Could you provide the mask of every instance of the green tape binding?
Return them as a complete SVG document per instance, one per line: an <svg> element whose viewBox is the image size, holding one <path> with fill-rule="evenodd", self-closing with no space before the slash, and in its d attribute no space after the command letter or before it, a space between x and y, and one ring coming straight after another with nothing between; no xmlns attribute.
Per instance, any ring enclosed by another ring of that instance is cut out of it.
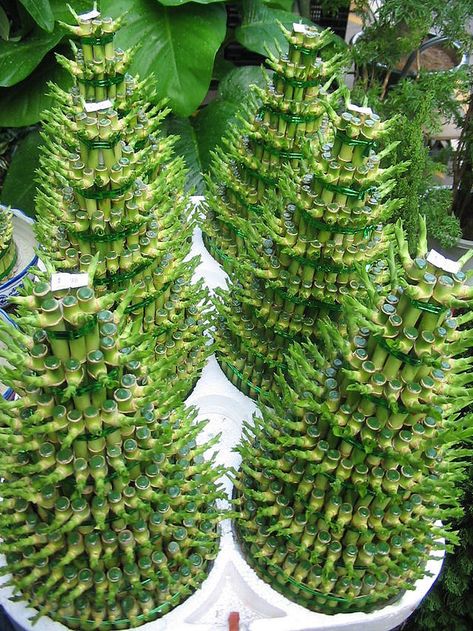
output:
<svg viewBox="0 0 473 631"><path fill-rule="evenodd" d="M81 83L85 85L96 87L109 87L121 83L124 79L124 75L118 74L117 75L110 77L102 79L88 79L81 77L77 77L77 80Z"/></svg>
<svg viewBox="0 0 473 631"><path fill-rule="evenodd" d="M440 315L440 314L449 310L448 308L428 302L424 302L411 298L406 294L410 303L416 308L421 311Z"/></svg>
<svg viewBox="0 0 473 631"><path fill-rule="evenodd" d="M243 197L234 189L227 186L226 189L232 193L235 197L239 203L247 209L258 214L262 214L262 207L257 204L251 204L245 201Z"/></svg>
<svg viewBox="0 0 473 631"><path fill-rule="evenodd" d="M280 295L285 299L294 304L304 305L310 308L325 308L331 311L337 312L341 311L341 305L334 303L329 303L321 301L314 299L308 300L300 298L288 294L278 287L272 287L273 291L274 291Z"/></svg>
<svg viewBox="0 0 473 631"><path fill-rule="evenodd" d="M349 146L364 146L365 148L363 154L368 156L371 149L376 147L376 141L372 140L367 140L356 138L351 138L342 131L341 130L337 130L335 138L340 140L343 143Z"/></svg>
<svg viewBox="0 0 473 631"><path fill-rule="evenodd" d="M94 140L87 138L84 134L78 133L77 135L80 141L89 149L113 149L117 143L120 139L120 133L116 132L115 134L112 134L108 140L98 139L99 140Z"/></svg>
<svg viewBox="0 0 473 631"><path fill-rule="evenodd" d="M330 191L340 193L348 197L357 199L362 200L366 194L375 191L377 187L371 186L365 188L355 189L347 187L337 185L326 182L323 178L314 176L315 179L322 184L324 188Z"/></svg>
<svg viewBox="0 0 473 631"><path fill-rule="evenodd" d="M280 157L284 159L303 159L304 156L301 152L291 151L281 149L281 150L262 141L253 139L253 142L263 147L264 151L266 151L272 155Z"/></svg>
<svg viewBox="0 0 473 631"><path fill-rule="evenodd" d="M103 35L99 37L89 36L84 36L79 38L81 43L81 44L98 45L106 44L112 42L114 38L115 32Z"/></svg>
<svg viewBox="0 0 473 631"><path fill-rule="evenodd" d="M302 45L294 44L290 44L291 47L299 52L304 55L314 55L318 52L316 48L308 48Z"/></svg>
<svg viewBox="0 0 473 631"><path fill-rule="evenodd" d="M238 164L242 167L248 172L249 172L250 176L262 181L267 184L273 186L277 185L277 178L271 178L265 175L261 174L255 169L246 164L244 161L239 161Z"/></svg>
<svg viewBox="0 0 473 631"><path fill-rule="evenodd" d="M148 296L144 299L137 303L132 304L125 309L125 313L130 313L147 305L151 303L160 297L168 288L171 284L171 280L170 282L164 284L160 289L160 290Z"/></svg>
<svg viewBox="0 0 473 631"><path fill-rule="evenodd" d="M311 260L301 256L292 254L289 254L289 252L286 248L282 251L293 259L303 264L313 268L328 272L343 273L350 273L356 270L356 266L343 266L332 264L326 263L320 258L315 260Z"/></svg>
<svg viewBox="0 0 473 631"><path fill-rule="evenodd" d="M151 259L137 264L133 267L127 272L117 272L113 274L109 274L104 277L98 278L95 279L95 283L101 285L106 285L112 287L120 284L127 280L134 278L137 275L152 264L153 260Z"/></svg>
<svg viewBox="0 0 473 631"><path fill-rule="evenodd" d="M420 359L414 358L407 354L397 349L385 339L379 336L374 336L374 338L381 347L388 351L389 354L398 359L409 365L414 366L418 366L422 364L422 362Z"/></svg>
<svg viewBox="0 0 473 631"><path fill-rule="evenodd" d="M128 629L135 621L144 622L150 621L155 614L161 613L169 608L170 604L177 603L181 600L181 592L176 592L167 602L162 604L145 614L138 614L132 621L128 619L123 619L112 621L104 621L99 624L102 625L108 625L112 627L118 624L126 624ZM92 620L85 621L80 618L73 616L62 616L59 620L69 621L69 622L85 624L96 625L96 622Z"/></svg>
<svg viewBox="0 0 473 631"><path fill-rule="evenodd" d="M134 224L130 224L125 228L119 231L107 234L97 234L85 231L83 232L68 230L68 232L78 238L79 240L87 242L112 242L117 241L137 232L141 226L145 224L147 220L142 221Z"/></svg>
<svg viewBox="0 0 473 631"><path fill-rule="evenodd" d="M312 217L305 208L298 205L298 209L302 214L305 220L313 226L325 231L341 234L354 234L363 233L364 238L369 238L376 228L378 224L373 224L365 226L362 228L352 228L341 226L338 224L329 224Z"/></svg>
<svg viewBox="0 0 473 631"><path fill-rule="evenodd" d="M63 331L59 331L46 329L46 331L48 338L60 340L74 340L83 337L89 333L94 327L96 323L96 314L90 316L85 324L81 327L77 329Z"/></svg>
<svg viewBox="0 0 473 631"><path fill-rule="evenodd" d="M268 105L263 105L260 109L258 115L260 115L266 112L276 115L279 118L287 122L297 124L301 123L314 122L320 118L322 114L295 114L283 112L273 108Z"/></svg>
<svg viewBox="0 0 473 631"><path fill-rule="evenodd" d="M279 79L292 86L293 87L305 88L308 87L314 87L320 85L320 79L306 80L298 80L276 72L274 72L273 77L273 83L275 86L275 80Z"/></svg>
<svg viewBox="0 0 473 631"><path fill-rule="evenodd" d="M136 180L133 178L125 182L121 187L114 189L99 189L94 186L86 189L74 188L75 192L87 199L93 199L97 200L108 199L114 199L121 196L121 195L129 190Z"/></svg>
<svg viewBox="0 0 473 631"><path fill-rule="evenodd" d="M244 383L249 387L253 389L259 394L261 393L261 388L255 385L251 382L248 380L244 378L243 374L234 367L227 359L221 357L221 361L225 363L231 372L232 372Z"/></svg>

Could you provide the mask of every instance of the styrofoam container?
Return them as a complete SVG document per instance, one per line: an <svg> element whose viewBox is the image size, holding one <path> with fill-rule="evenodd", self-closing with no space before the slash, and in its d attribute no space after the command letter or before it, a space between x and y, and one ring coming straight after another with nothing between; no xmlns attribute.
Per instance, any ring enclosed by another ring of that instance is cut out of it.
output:
<svg viewBox="0 0 473 631"><path fill-rule="evenodd" d="M14 275L4 283L0 284L0 307L5 307L8 303L8 297L17 294L19 287L28 273L29 269L37 263L38 258L35 252L37 245L33 230L34 220L18 209L11 209L13 216L13 239L16 245L17 251L17 261L15 268Z"/></svg>
<svg viewBox="0 0 473 631"><path fill-rule="evenodd" d="M229 613L239 611L241 631L357 631L389 631L407 619L427 593L440 572L442 560L430 560L426 570L432 574L416 582L414 590L407 592L395 603L370 613L356 613L329 615L314 613L288 600L259 578L245 560L233 533L230 521L226 520L221 523L220 551L207 578L196 592L180 605L162 618L139 627L144 631L227 631ZM229 382L213 356L209 360L187 403L198 408L197 420L209 419L200 441L219 435L217 463L238 469L241 458L234 450L239 441L243 423L251 420L257 409L255 402L241 393ZM20 625L20 631L66 631L66 627L43 617L33 628L28 620L35 613L22 602L14 603L8 600L10 588L2 588L0 592L0 602L12 619ZM200 230L196 228L191 255L202 254L202 261L194 278L203 277L211 291L226 284L226 275L204 248ZM229 498L231 494L231 482L227 478L224 482Z"/></svg>

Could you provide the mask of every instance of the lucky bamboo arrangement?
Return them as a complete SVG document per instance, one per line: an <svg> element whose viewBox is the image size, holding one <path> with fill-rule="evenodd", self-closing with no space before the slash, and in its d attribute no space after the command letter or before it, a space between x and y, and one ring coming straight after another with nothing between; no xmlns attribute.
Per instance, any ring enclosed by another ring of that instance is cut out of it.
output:
<svg viewBox="0 0 473 631"><path fill-rule="evenodd" d="M212 193L209 204L211 208L218 208L218 218L213 219L214 226L223 221L228 227L230 220L235 228L233 246L228 242L225 256L230 277L229 291L220 291L216 306L219 317L217 332L218 356L223 370L236 386L252 397L262 396L274 386L274 371L285 368L285 354L289 343L303 336L314 337L316 318L328 313L333 318L338 318L341 297L359 292L362 287L357 267L385 257L392 234L392 227L383 227L383 223L402 200L384 201L395 185L394 175L407 166L401 163L386 169L380 167L381 159L396 146L392 144L377 152L377 145L389 129L391 122L383 122L370 109L353 105L345 98L346 111L339 115L333 106L339 97L335 94L321 99L319 91L317 129L317 137L300 143L300 164L281 166L277 187L263 189L264 197L246 213L237 212L222 198L229 199L238 183L238 177L226 184L231 175L232 163L223 164L222 151L214 168L216 179L210 186ZM268 108L262 107L266 113L257 132L248 122L244 128L248 135L250 146L259 146L256 139L270 135L271 118L266 116ZM382 281L386 270L380 264L372 266L372 273ZM218 182L224 181L226 188L218 203ZM237 129L230 138L236 148ZM214 231L210 251L215 252ZM279 95L280 106L285 103L284 96ZM299 55L304 46L295 48Z"/></svg>
<svg viewBox="0 0 473 631"><path fill-rule="evenodd" d="M17 254L16 245L13 239L13 227L11 210L0 204L0 284L5 283L13 274L17 259Z"/></svg>
<svg viewBox="0 0 473 631"><path fill-rule="evenodd" d="M344 64L344 54L333 54L324 62L320 56L328 49L332 52L333 36L329 29L321 32L315 28L295 23L291 32L281 27L289 45L289 53L278 58L269 53L267 64L274 73L265 90L253 86L250 98L238 120L238 125L232 127L224 141L224 147L216 150L211 170L211 177L207 178L208 191L206 197L207 212L204 228L205 243L212 254L229 272L233 268L233 257L245 255L246 251L244 239L246 235L239 230L238 219L245 218L251 221L262 211L260 205L270 190L278 190L280 170L283 164L290 164L296 170L302 166L304 142L315 138L325 115L325 104L337 101L337 93L328 94L328 89L337 77L337 73Z"/></svg>
<svg viewBox="0 0 473 631"><path fill-rule="evenodd" d="M217 439L197 445L196 440L206 422L195 422L196 411L182 406L184 384L175 386L167 365L175 360L154 355L152 331L133 332L133 325L125 315L133 293L97 295L91 285L53 293L47 277L29 286L24 296L13 299L23 315L15 318L18 329L0 322L0 356L8 362L0 367L0 381L14 389L20 399L0 402L0 468L3 476L0 506L0 551L6 555L6 564L0 569L18 600L25 600L38 611L33 620L46 615L72 629L107 631L135 627L163 615L193 592L201 583L218 548L217 523L221 516L214 502L225 495L216 483L223 470L202 456ZM97 258L88 270L91 277Z"/></svg>
<svg viewBox="0 0 473 631"><path fill-rule="evenodd" d="M163 102L156 103L156 92L149 81L139 81L126 72L133 53L114 47L114 35L122 20L103 17L94 11L84 16L75 15L76 26L64 25L79 42L80 48L72 43L75 61L58 55L58 60L73 76L76 85L68 92L51 85L56 104L45 116L43 137L44 143L38 175L39 188L37 196L37 235L44 251L58 269L74 272L87 270L94 255L99 253L99 261L95 276L95 290L99 296L134 284L137 290L127 312L134 322L134 330L154 331L157 355L167 354L169 346L181 348L179 364L174 368L176 379L188 376L190 385L195 381L208 353L201 325L206 292L201 285L190 282L198 260L185 260L190 251L194 222L187 211L188 199L184 193L184 160L173 156L174 137L160 135L160 123L169 110L163 108Z"/></svg>
<svg viewBox="0 0 473 631"><path fill-rule="evenodd" d="M471 357L461 357L473 344L471 329L462 328L472 317L473 291L462 272L448 273L430 263L426 255L426 235L424 222L416 258L411 260L401 226L396 227L403 273L399 272L391 255L392 292L381 297L365 272L360 271L368 294L364 303L351 295L344 299L346 328L334 325L327 317L318 321L321 344L294 344L288 352L288 377L278 376L282 397L272 395L252 424L247 424L239 450L243 459L235 490L241 514L237 529L247 559L261 577L278 590L309 609L326 613L368 611L392 601L424 575L426 562L446 546L445 539L455 541L455 536L441 522L461 513L458 486L470 451L453 447L473 435L472 416L459 413L471 402ZM453 318L452 309L459 309L461 315Z"/></svg>

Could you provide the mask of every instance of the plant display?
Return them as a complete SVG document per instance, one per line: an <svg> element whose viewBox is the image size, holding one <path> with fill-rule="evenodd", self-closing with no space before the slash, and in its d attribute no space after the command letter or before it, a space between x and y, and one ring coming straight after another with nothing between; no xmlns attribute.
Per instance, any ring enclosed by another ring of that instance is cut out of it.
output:
<svg viewBox="0 0 473 631"><path fill-rule="evenodd" d="M442 538L456 542L456 536L443 523L460 515L458 482L464 478L465 458L471 453L453 446L472 435L471 416L459 414L471 400L471 358L458 357L471 347L471 331L461 328L472 319L472 311L454 319L451 309L470 308L473 295L461 271L450 275L427 260L425 222L421 228L416 259L411 259L402 229L396 227L402 269L398 271L391 251L392 290L382 297L363 273L368 299L363 302L352 296L344 298L346 330L320 318L318 328L323 344L317 347L310 342L292 345L288 354L289 377L278 376L282 397L272 395L252 424L247 424L239 451L243 459L235 487L241 514L237 528L247 559L261 577L285 595L308 608L326 613L369 611L394 600L426 573L425 563L446 546Z"/></svg>
<svg viewBox="0 0 473 631"><path fill-rule="evenodd" d="M13 239L13 233L12 214L10 210L0 204L0 284L6 282L12 274L16 263L17 257L16 245Z"/></svg>
<svg viewBox="0 0 473 631"><path fill-rule="evenodd" d="M472 92L470 93L467 109L464 116L462 124L462 130L458 147L454 155L454 166L453 173L454 177L453 186L453 201L452 210L459 221L462 229L463 235L468 239L473 239L473 222L471 216L471 208L473 201L473 100ZM470 83L470 88L473 87Z"/></svg>
<svg viewBox="0 0 473 631"><path fill-rule="evenodd" d="M346 102L347 110L339 115L335 109L339 94L327 96L324 89L314 89L314 97L303 99L304 107L317 111L317 135L304 138L304 116L291 113L297 104L273 85L265 93L258 89L263 105L255 122L242 122L246 136L241 139L241 125L230 136L228 152L218 151L209 183L208 212L204 228L210 236L209 251L222 260L231 280L229 291L219 291L220 300L215 302L219 317L217 329L217 354L223 370L238 388L255 398L273 387L274 369L285 367L284 355L290 341L302 336L314 336L314 320L325 312L337 318L341 296L361 290L356 264L381 258L386 251L392 230L381 225L399 205L399 200L384 200L395 184L394 175L405 167L404 162L386 169L380 167L381 159L395 147L395 142L377 154L374 144L389 131L391 123L384 123L368 108L361 108ZM292 34L293 54L301 54L299 39L305 35L312 48L325 41L326 34L315 35L302 27ZM326 62L311 63L309 53L302 53L307 73L316 73ZM278 179L273 175L281 153L286 162ZM295 139L289 144L277 132L278 124ZM282 59L279 64L290 69L292 63ZM294 115L299 122L290 125L288 119ZM279 70L275 81L283 83ZM265 160L256 159L264 150ZM276 111L284 114L278 119Z"/></svg>
<svg viewBox="0 0 473 631"><path fill-rule="evenodd" d="M467 0L460 0L453 5L436 0L386 0L381 4L373 5L367 0L355 0L353 8L356 14L361 18L363 35L353 46L352 51L356 67L355 81L361 83L365 91L378 86L382 100L387 96L387 89L391 81L398 80L409 55L417 50L432 31L439 32L451 42L457 42L463 50L471 48L471 37L468 31L468 26L471 15L471 3ZM455 81L452 73L445 73L445 80ZM414 64L419 69L419 53Z"/></svg>
<svg viewBox="0 0 473 631"><path fill-rule="evenodd" d="M196 187L197 194L203 194L204 185L201 173L207 170L210 160L209 152L220 140L241 105L241 98L249 84L259 81L261 73L258 67L268 46L276 55L277 45L286 46L278 21L288 27L295 21L310 22L291 12L293 0L244 0L236 5L230 0L197 3L178 0L101 0L100 8L104 15L118 17L126 14L127 27L117 34L118 47L136 49L130 70L143 78L153 78L160 98L168 98L173 115L167 119L167 128L181 137L175 148L185 159L189 169L188 185ZM34 124L41 119L41 112L52 105L46 82L53 80L65 90L71 85L70 75L55 60L54 52L68 55L67 31L60 23L68 20L67 3L57 0L9 0L0 7L0 92L2 103L0 126L15 127ZM2 202L34 214L34 192L29 183L36 168L39 137L34 129L18 146L0 198ZM77 0L72 4L78 13L92 9L92 1ZM220 92L219 82L231 85L231 89ZM28 14L25 8L37 9L36 15Z"/></svg>
<svg viewBox="0 0 473 631"><path fill-rule="evenodd" d="M74 86L68 93L56 86L51 87L57 104L46 113L38 181L36 233L43 248L59 270L86 272L94 256L99 254L94 283L98 295L135 285L137 289L127 312L134 323L134 331L151 330L156 341L156 352L164 356L173 355L177 362L174 369L176 380L194 382L207 357L202 300L206 294L201 283L193 285L191 279L199 259L184 260L190 251L194 223L187 208L189 200L184 191L185 168L182 158L173 157L174 137L160 135L160 123L166 114L162 103L150 105L156 94L147 81L140 82L126 72L132 55L114 46L114 35L121 23L93 12L85 17L76 16L76 26L67 27L80 43L80 49L74 45L75 61L59 56L58 60L74 77Z"/></svg>
<svg viewBox="0 0 473 631"><path fill-rule="evenodd" d="M195 423L196 411L182 407L182 393L174 387L166 365L173 359L154 356L151 331L135 333L125 314L132 297L132 290L118 296L112 293L100 296L89 285L53 293L47 275L30 287L24 295L13 299L23 315L15 318L18 330L0 322L1 355L8 363L0 367L0 381L16 390L18 401L0 401L1 434L0 463L3 478L0 507L0 551L6 555L6 564L0 570L14 590L14 599L25 600L38 611L33 620L46 615L72 629L128 629L161 616L182 601L200 585L218 548L217 523L222 516L214 501L225 496L216 483L223 469L202 456L219 438L197 445L196 440L206 421Z"/></svg>
<svg viewBox="0 0 473 631"><path fill-rule="evenodd" d="M329 96L327 90L335 78L342 61L342 55L338 54L325 62L318 60L323 50L334 42L330 30L322 31L294 23L291 33L284 29L284 34L289 44L289 55L278 58L272 56L266 61L275 74L264 90L255 86L253 99L225 139L225 146L216 150L208 183L208 202L209 210L205 226L206 244L212 254L230 270L231 264L228 257L241 256L246 250L243 236L238 234L238 222L247 218L251 223L257 213L261 213L261 203L272 189L278 190L278 174L283 164L290 164L296 169L301 169L304 156L302 147L306 139L313 139L319 129L326 111L326 104L337 99L337 93ZM262 103L256 115L257 99Z"/></svg>

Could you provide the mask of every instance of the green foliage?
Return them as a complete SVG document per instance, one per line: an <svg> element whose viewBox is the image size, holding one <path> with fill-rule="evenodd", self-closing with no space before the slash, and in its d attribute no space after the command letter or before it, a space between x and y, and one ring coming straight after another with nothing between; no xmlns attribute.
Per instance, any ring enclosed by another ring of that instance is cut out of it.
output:
<svg viewBox="0 0 473 631"><path fill-rule="evenodd" d="M287 50L288 45L278 24L279 20L286 28L290 28L295 19L294 15L285 11L271 8L265 5L259 0L243 0L243 21L241 26L236 29L235 34L237 41L250 50L258 53L262 55L266 55L268 50L273 54L278 55L278 47ZM300 18L296 21L300 21L307 24L312 24L308 19Z"/></svg>
<svg viewBox="0 0 473 631"><path fill-rule="evenodd" d="M38 131L33 131L20 142L17 147L13 156L11 164L6 176L0 198L3 203L12 207L21 209L29 215L34 216L35 212L34 198L36 193L36 184L34 176L35 169L37 168L40 151L40 145L41 139Z"/></svg>
<svg viewBox="0 0 473 631"><path fill-rule="evenodd" d="M429 236L437 240L443 248L448 248L454 246L458 239L462 237L462 232L459 220L452 212L452 191L448 189L432 189L423 196L420 201L420 213L426 216L427 224L427 228Z"/></svg>
<svg viewBox="0 0 473 631"><path fill-rule="evenodd" d="M202 101L209 87L215 55L225 36L226 14L223 5L207 5L187 4L184 8L174 7L164 7L152 0L103 0L102 9L108 16L117 17L129 10L126 27L117 36L117 44L125 49L140 44L133 61L131 71L143 77L153 74L156 78L156 86L160 97L167 96L174 113L180 116L187 116L193 112Z"/></svg>
<svg viewBox="0 0 473 631"><path fill-rule="evenodd" d="M463 504L465 512L463 519L453 524L459 530L460 546L456 548L455 553L447 555L439 578L421 605L403 628L403 631L430 631L434 629L438 631L470 631L473 627L473 600L470 596L473 592L473 466L471 466L466 480L462 485L464 493Z"/></svg>

